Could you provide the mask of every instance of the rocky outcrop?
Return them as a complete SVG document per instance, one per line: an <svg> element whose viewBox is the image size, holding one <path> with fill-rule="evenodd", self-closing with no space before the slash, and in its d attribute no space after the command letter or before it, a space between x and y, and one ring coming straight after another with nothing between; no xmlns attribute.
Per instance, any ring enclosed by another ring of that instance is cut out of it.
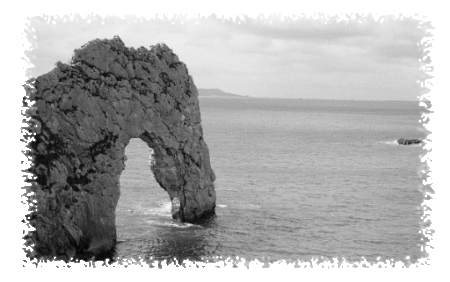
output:
<svg viewBox="0 0 450 282"><path fill-rule="evenodd" d="M29 202L35 201L35 207L29 216L29 222L36 230L25 237L34 245L34 252L31 256L55 256L63 258L95 256L112 249L116 241L115 211L119 196L119 177L124 168L125 157L124 151L131 138L139 138L146 142L153 150L152 170L157 181L175 203L173 215L182 221L193 222L206 215L214 212L216 196L214 186L215 175L211 168L208 148L203 138L197 89L186 67L166 45L160 44L147 48L127 48L119 37L109 40L93 40L75 51L70 65L58 62L55 69L31 82L26 88L29 99L36 104L26 113L31 118L29 130L35 137L29 144L29 153L34 163L29 171L34 175L30 188L34 193Z"/></svg>
<svg viewBox="0 0 450 282"><path fill-rule="evenodd" d="M398 143L398 144L402 145L406 145L419 144L423 142L421 139L409 139L401 138L397 141Z"/></svg>

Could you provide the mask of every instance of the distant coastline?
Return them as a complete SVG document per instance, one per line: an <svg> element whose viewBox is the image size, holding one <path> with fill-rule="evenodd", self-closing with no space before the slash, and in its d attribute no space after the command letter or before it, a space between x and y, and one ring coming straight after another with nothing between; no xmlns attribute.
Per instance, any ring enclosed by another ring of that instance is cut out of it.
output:
<svg viewBox="0 0 450 282"><path fill-rule="evenodd" d="M326 99L308 98L304 98L296 97L298 98L278 97L255 97L247 95L242 95L234 94L223 91L219 89L212 89L198 88L199 98L235 98L239 99L246 98L269 99L282 100L302 100L306 101L310 100L329 101L333 101L356 102L377 102L400 103L417 103L422 102L418 100L366 100L360 99L362 100L356 99ZM430 101L422 101L426 104L430 104Z"/></svg>
<svg viewBox="0 0 450 282"><path fill-rule="evenodd" d="M225 92L219 89L208 89L198 88L199 97L202 98L252 98L254 97L234 94Z"/></svg>

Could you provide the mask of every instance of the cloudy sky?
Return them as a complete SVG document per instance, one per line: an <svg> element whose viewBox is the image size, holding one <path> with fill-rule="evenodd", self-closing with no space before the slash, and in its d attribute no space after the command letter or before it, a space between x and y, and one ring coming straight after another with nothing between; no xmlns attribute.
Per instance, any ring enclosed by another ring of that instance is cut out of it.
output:
<svg viewBox="0 0 450 282"><path fill-rule="evenodd" d="M33 49L27 53L30 61L35 67L28 69L29 77L36 77L51 70L57 61L69 63L74 49L95 38L111 38L115 35L119 35L128 47L146 47L162 42L167 44L187 66L198 88L217 88L227 92L258 97L300 98L311 99L402 100L418 100L421 88L417 82L421 78L420 61L424 56L421 43L430 31L424 28L430 26L416 18L387 15L380 18L369 16L358 17L353 15L348 19L326 15L281 17L281 15L225 18L221 16L203 15L199 18L178 16L169 18L161 16L157 19L139 19L133 16L125 17L107 17L93 16L84 18L76 16L34 17L29 19L29 40Z"/></svg>

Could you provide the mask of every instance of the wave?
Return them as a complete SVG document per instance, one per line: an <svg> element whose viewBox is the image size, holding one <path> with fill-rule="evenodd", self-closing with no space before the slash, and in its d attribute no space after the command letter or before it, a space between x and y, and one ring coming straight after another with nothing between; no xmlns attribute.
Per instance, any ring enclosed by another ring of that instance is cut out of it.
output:
<svg viewBox="0 0 450 282"><path fill-rule="evenodd" d="M168 227L185 228L195 227L199 228L203 228L202 226L190 223L178 222L156 221L158 220L151 220L147 221L148 224Z"/></svg>
<svg viewBox="0 0 450 282"><path fill-rule="evenodd" d="M122 210L129 213L140 214L149 215L167 217L171 217L171 202L164 202L159 204L157 207L149 208L139 206L129 207Z"/></svg>
<svg viewBox="0 0 450 282"><path fill-rule="evenodd" d="M144 214L149 215L162 216L167 217L171 217L171 202L170 202L159 203L159 207L153 208L147 208L143 210Z"/></svg>
<svg viewBox="0 0 450 282"><path fill-rule="evenodd" d="M399 145L398 140L393 140L389 141L381 141L381 143L388 145L397 145L395 146Z"/></svg>
<svg viewBox="0 0 450 282"><path fill-rule="evenodd" d="M400 145L398 142L398 140L392 140L388 141L380 141L380 143L393 146L401 146ZM423 144L421 143L417 144L403 145L401 145L402 146L408 147L411 146L415 147L420 146Z"/></svg>
<svg viewBox="0 0 450 282"><path fill-rule="evenodd" d="M226 205L222 204L217 204L216 206L221 208L225 208L228 206Z"/></svg>

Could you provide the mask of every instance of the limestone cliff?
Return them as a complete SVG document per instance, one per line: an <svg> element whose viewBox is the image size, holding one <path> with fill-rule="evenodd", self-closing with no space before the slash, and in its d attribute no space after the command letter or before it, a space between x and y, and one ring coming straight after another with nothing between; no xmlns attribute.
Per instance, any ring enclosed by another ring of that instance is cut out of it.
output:
<svg viewBox="0 0 450 282"><path fill-rule="evenodd" d="M100 254L113 248L116 242L115 209L120 195L119 178L124 168L124 151L131 138L141 138L154 150L152 170L157 181L168 193L171 200L179 198L179 210L177 214L181 221L192 222L207 214L214 212L215 206L214 172L211 168L208 148L203 138L197 89L184 63L164 44L158 44L147 49L143 47L136 49L126 47L119 37L109 40L93 40L75 51L70 65L58 62L55 69L39 77L26 88L30 100L36 103L28 112L31 120L29 129L35 137L29 146L33 164L29 171L36 177L31 182L31 188L36 202L35 209L30 215L30 223L36 230L27 237L34 245L34 256L56 256L61 258L82 257Z"/></svg>

